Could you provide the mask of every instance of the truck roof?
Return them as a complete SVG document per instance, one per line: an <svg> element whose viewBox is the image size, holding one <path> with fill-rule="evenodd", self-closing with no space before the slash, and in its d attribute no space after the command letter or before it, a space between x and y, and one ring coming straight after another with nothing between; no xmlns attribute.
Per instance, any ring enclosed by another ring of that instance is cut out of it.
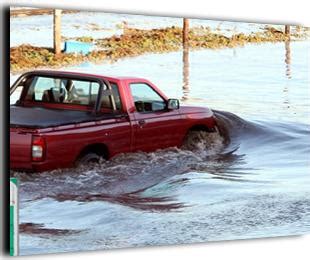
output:
<svg viewBox="0 0 310 260"><path fill-rule="evenodd" d="M33 73L37 72L39 73L43 73L47 75L49 74L54 76L58 74L61 74L69 76L71 75L75 76L79 76L84 77L82 76L89 77L93 77L102 78L113 81L123 81L132 80L137 81L141 80L145 81L145 79L144 78L125 76L116 76L97 74L89 73L85 73L73 71L69 71L51 70L34 70Z"/></svg>

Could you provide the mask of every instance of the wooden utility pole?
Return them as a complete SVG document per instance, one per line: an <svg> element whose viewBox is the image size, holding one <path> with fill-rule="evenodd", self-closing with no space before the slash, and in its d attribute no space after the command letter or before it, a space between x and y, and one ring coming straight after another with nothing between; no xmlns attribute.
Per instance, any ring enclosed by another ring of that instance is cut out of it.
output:
<svg viewBox="0 0 310 260"><path fill-rule="evenodd" d="M59 9L54 9L53 16L53 24L54 48L54 52L57 56L58 55L61 53L61 12L63 12Z"/></svg>
<svg viewBox="0 0 310 260"><path fill-rule="evenodd" d="M289 36L290 34L290 26L289 25L285 25L285 34Z"/></svg>
<svg viewBox="0 0 310 260"><path fill-rule="evenodd" d="M183 18L183 49L188 49L189 45L189 19L187 18Z"/></svg>

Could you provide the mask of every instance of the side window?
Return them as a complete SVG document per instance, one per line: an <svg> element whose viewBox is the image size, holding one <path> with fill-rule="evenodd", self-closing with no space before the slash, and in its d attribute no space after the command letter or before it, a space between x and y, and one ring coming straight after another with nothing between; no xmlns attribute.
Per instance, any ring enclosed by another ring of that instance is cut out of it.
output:
<svg viewBox="0 0 310 260"><path fill-rule="evenodd" d="M131 83L130 86L136 109L139 112L152 112L164 110L166 107L166 103L164 99L155 91L148 85L144 83Z"/></svg>
<svg viewBox="0 0 310 260"><path fill-rule="evenodd" d="M115 102L116 108L117 110L121 110L122 107L121 102L120 96L117 84L115 83L110 82L110 83L112 90L113 95ZM112 105L109 96L103 96L102 99L101 107L104 108L112 109Z"/></svg>

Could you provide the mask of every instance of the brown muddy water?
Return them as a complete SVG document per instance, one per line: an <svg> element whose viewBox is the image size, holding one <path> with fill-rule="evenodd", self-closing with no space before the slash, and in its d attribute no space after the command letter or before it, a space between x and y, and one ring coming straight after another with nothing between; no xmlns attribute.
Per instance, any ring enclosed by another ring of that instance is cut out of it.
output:
<svg viewBox="0 0 310 260"><path fill-rule="evenodd" d="M203 134L193 137L183 149L171 148L150 153L123 154L108 161L103 161L98 165L89 165L75 169L57 170L38 174L12 173L20 178L20 222L21 226L20 251L22 255L31 254L172 244L303 234L310 232L310 127L309 123L310 109L310 81L309 77L310 45L308 41L299 42L253 45L233 49L193 51L189 56L188 83L184 89L182 81L182 52L145 55L140 57L122 60L112 64L86 64L68 69L106 74L137 76L150 79L171 97L181 98L183 105L190 104L214 108L222 134Z"/></svg>

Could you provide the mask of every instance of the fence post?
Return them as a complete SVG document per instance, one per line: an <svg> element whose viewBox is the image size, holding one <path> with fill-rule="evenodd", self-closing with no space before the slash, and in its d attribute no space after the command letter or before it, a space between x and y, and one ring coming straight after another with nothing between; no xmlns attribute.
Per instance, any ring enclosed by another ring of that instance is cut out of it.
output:
<svg viewBox="0 0 310 260"><path fill-rule="evenodd" d="M59 9L54 9L53 14L53 33L54 39L53 37L54 43L54 52L57 56L58 55L61 53L61 12L63 12Z"/></svg>
<svg viewBox="0 0 310 260"><path fill-rule="evenodd" d="M188 43L189 26L189 19L187 18L183 18L183 49L188 49L189 44Z"/></svg>
<svg viewBox="0 0 310 260"><path fill-rule="evenodd" d="M285 25L285 34L289 36L290 34L290 26L289 25Z"/></svg>

